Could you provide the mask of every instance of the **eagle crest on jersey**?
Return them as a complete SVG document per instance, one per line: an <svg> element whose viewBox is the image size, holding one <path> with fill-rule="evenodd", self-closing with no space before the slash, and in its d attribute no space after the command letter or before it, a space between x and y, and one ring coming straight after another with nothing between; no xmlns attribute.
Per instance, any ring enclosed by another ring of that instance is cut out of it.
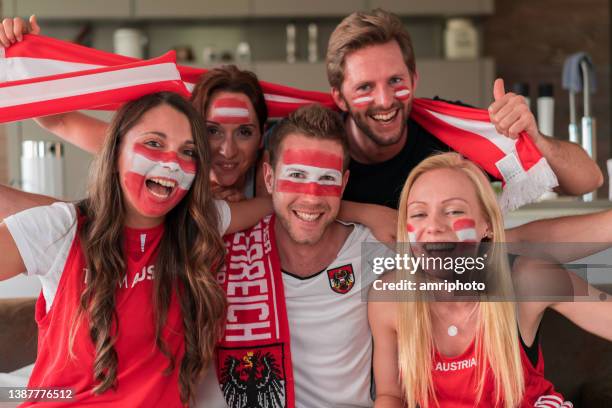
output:
<svg viewBox="0 0 612 408"><path fill-rule="evenodd" d="M352 289L355 280L353 271L352 264L348 264L334 269L327 270L330 286L333 291L340 294L344 294L348 292Z"/></svg>
<svg viewBox="0 0 612 408"><path fill-rule="evenodd" d="M219 358L222 354L226 354L224 365L220 374L220 383L225 400L230 408L286 408L286 397L284 376L282 370L282 349L274 347L263 347L262 349L250 348L239 350L224 350L228 353L220 353Z"/></svg>

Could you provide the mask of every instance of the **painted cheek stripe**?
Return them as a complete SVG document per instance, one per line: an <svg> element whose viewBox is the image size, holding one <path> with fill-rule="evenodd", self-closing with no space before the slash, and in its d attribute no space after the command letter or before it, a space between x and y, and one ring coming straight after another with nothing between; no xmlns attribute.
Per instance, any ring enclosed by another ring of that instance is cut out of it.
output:
<svg viewBox="0 0 612 408"><path fill-rule="evenodd" d="M288 149L284 151L282 158L282 163L285 165L293 165L291 164L310 166L320 168L325 168L334 170L340 172L342 171L343 157L323 151L306 149Z"/></svg>
<svg viewBox="0 0 612 408"><path fill-rule="evenodd" d="M215 101L212 106L210 120L215 122L236 124L249 122L249 112L248 105L241 100L234 98L222 98Z"/></svg>
<svg viewBox="0 0 612 408"><path fill-rule="evenodd" d="M374 99L374 97L372 96L361 96L363 97L358 97L353 99L353 103L354 105L359 107L366 106L371 103Z"/></svg>
<svg viewBox="0 0 612 408"><path fill-rule="evenodd" d="M148 148L142 145L136 144L133 148L134 154L139 155L152 162L162 162L167 163L172 162L177 163L184 172L189 173L195 173L197 166L195 161L187 160L183 159L178 156L176 152L164 152Z"/></svg>
<svg viewBox="0 0 612 408"><path fill-rule="evenodd" d="M402 88L397 88L395 91L395 96L397 99L404 100L408 99L411 93L411 92L408 88L404 87L400 87Z"/></svg>
<svg viewBox="0 0 612 408"><path fill-rule="evenodd" d="M410 243L414 243L417 242L416 239L416 232L415 228L411 224L407 224L408 239Z"/></svg>
<svg viewBox="0 0 612 408"><path fill-rule="evenodd" d="M465 218L457 220L453 224L453 229L457 236L460 242L477 242L477 236L475 226L475 221L472 219Z"/></svg>
<svg viewBox="0 0 612 408"><path fill-rule="evenodd" d="M195 172L187 172L182 169L179 164L173 161L167 162L163 162L153 161L143 155L135 154L132 161L132 166L128 174L131 173L147 178L156 177L168 179L176 181L178 187L185 190L189 189L195 177Z"/></svg>

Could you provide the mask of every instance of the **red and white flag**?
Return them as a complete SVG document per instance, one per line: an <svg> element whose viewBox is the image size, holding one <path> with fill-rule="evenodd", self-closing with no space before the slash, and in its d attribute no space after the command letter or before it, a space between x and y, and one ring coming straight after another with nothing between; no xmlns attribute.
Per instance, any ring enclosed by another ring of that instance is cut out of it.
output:
<svg viewBox="0 0 612 408"><path fill-rule="evenodd" d="M490 120L487 110L461 106L440 101L415 98L410 117L452 149L478 164L483 170L504 183L504 190L500 198L500 205L503 211L513 210L527 203L536 201L540 196L558 185L557 177L528 134L523 132L514 140L498 133Z"/></svg>
<svg viewBox="0 0 612 408"><path fill-rule="evenodd" d="M118 107L122 103L154 92L169 91L180 93L188 97L189 93L182 82L176 66L174 52L170 52L160 57L144 61L138 61L118 66L94 68L67 73L31 78L0 83L0 123L30 118L34 116L43 116L87 108L92 109L100 108L105 109Z"/></svg>
<svg viewBox="0 0 612 408"><path fill-rule="evenodd" d="M107 109L150 92L165 90L184 92L177 84L181 82L189 91L206 70L179 66L180 81L160 59L142 61L97 50L42 36L26 35L25 40L5 49L0 47L0 123L81 109ZM556 176L529 136L524 131L516 141L497 133L486 110L459 106L439 101L414 98L411 118L451 148L478 164L488 173L504 182L504 190L500 199L502 210L512 210L535 200L558 185ZM320 92L306 91L261 81L271 118L283 117L303 105L317 103L336 109L330 94ZM81 93L73 87L77 94L57 93L63 80L73 77L85 77L93 74ZM141 73L123 78L122 70ZM129 71L140 68L144 71ZM130 81L122 82L129 77Z"/></svg>

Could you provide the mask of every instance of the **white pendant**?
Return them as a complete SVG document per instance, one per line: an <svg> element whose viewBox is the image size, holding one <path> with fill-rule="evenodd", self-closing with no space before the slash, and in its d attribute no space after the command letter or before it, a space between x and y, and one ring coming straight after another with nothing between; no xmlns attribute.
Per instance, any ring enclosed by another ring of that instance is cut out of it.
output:
<svg viewBox="0 0 612 408"><path fill-rule="evenodd" d="M450 325L448 328L447 332L449 336L453 337L457 335L458 334L458 330L456 326L454 325Z"/></svg>

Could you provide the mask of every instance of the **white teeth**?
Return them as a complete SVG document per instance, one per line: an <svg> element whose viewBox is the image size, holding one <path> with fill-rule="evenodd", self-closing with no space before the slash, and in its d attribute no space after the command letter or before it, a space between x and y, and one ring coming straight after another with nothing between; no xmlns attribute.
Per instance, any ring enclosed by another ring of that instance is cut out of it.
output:
<svg viewBox="0 0 612 408"><path fill-rule="evenodd" d="M170 195L168 194L159 194L152 190L149 190L149 194L150 193L155 196L159 198L166 198Z"/></svg>
<svg viewBox="0 0 612 408"><path fill-rule="evenodd" d="M173 180L164 179L158 178L150 178L149 180L168 188L174 188L177 184L177 182Z"/></svg>
<svg viewBox="0 0 612 408"><path fill-rule="evenodd" d="M372 116L375 120L382 121L388 121L394 118L396 115L398 111L399 110L395 110L395 111L385 114L380 114L372 115Z"/></svg>
<svg viewBox="0 0 612 408"><path fill-rule="evenodd" d="M219 164L220 167L224 169L231 170L237 167L237 164Z"/></svg>
<svg viewBox="0 0 612 408"><path fill-rule="evenodd" d="M297 211L294 211L297 217L302 220L310 222L314 221L319 218L321 214L315 214Z"/></svg>

